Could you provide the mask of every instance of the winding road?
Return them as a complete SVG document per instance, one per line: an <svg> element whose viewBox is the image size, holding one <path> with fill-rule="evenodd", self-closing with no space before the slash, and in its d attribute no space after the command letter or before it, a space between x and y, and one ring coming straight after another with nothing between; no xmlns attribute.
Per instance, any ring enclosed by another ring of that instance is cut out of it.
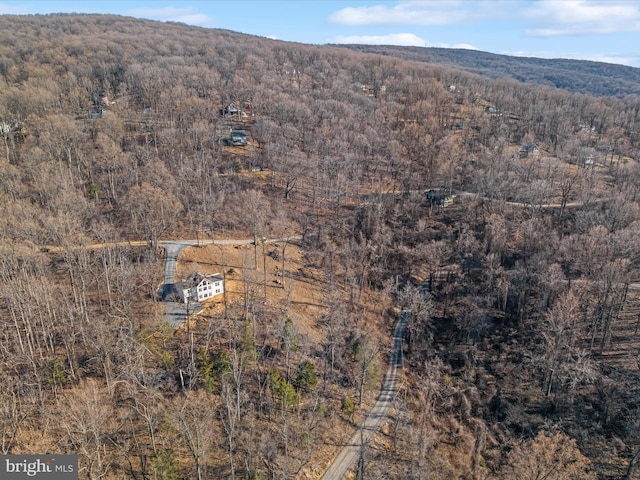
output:
<svg viewBox="0 0 640 480"><path fill-rule="evenodd" d="M403 340L409 314L408 310L398 315L393 334L393 347L390 353L388 368L375 404L362 423L323 475L322 480L338 480L344 477L356 461L363 447L369 443L387 419L395 398L397 390L397 385L403 366ZM186 317L186 309L184 305L169 300L174 289L176 266L180 254L183 249L197 244L223 244L228 245L253 244L252 238L242 240L182 240L160 241L159 244L165 248L164 281L162 292L165 308L165 320L173 327L179 326ZM282 241L286 239L266 239L266 243ZM300 240L302 236L290 237L285 240Z"/></svg>
<svg viewBox="0 0 640 480"><path fill-rule="evenodd" d="M321 480L339 480L344 478L358 458L363 447L369 443L387 419L397 392L397 385L403 366L402 350L404 333L407 323L409 312L403 311L398 317L393 334L393 348L390 354L388 369L384 378L382 386L376 402L358 430L353 435L323 475Z"/></svg>
<svg viewBox="0 0 640 480"><path fill-rule="evenodd" d="M404 334L410 312L405 311L398 315L393 334L393 346L389 359L389 364L376 403L368 414L360 427L352 436L322 476L322 480L341 480L352 467L362 450L373 438L387 419L397 392L397 385L403 366L403 356L402 351ZM187 312L185 306L173 300L174 295L176 268L179 256L183 249L195 245L217 244L222 245L235 245L252 244L254 239L226 240L212 240L162 240L157 243L165 249L164 280L160 290L164 305L164 319L172 327L178 327L186 320ZM264 239L265 243L300 240L303 236L295 236L286 238ZM145 246L148 242L140 241L121 242L130 246ZM46 247L46 252L59 250L58 246ZM102 248L105 244L96 244L88 248Z"/></svg>

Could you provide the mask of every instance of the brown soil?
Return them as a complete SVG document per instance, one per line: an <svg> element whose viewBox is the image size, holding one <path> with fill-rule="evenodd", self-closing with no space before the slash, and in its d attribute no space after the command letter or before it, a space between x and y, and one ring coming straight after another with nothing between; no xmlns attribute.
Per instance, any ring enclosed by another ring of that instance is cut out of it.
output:
<svg viewBox="0 0 640 480"><path fill-rule="evenodd" d="M323 302L325 283L322 273L305 261L303 253L299 245L290 243L285 249L284 275L282 265L282 243L265 244L263 257L262 245L257 247L258 265L256 269L254 245L214 245L196 246L183 250L177 268L176 279L184 278L194 272L209 274L217 273L224 274L227 302L231 304L242 301L245 280L254 285L261 293L266 291L267 303L272 306L284 308L301 323L299 327L316 342L320 342L323 338L317 327L317 323L325 306ZM202 314L211 314L223 309L223 296L219 295L206 304Z"/></svg>
<svg viewBox="0 0 640 480"><path fill-rule="evenodd" d="M256 268L254 245L215 245L195 246L182 250L177 267L176 282L196 271L205 274L224 273L226 278L225 289L228 304L242 302L246 279L260 294L266 290L267 304L269 308L279 309L295 319L298 331L311 345L318 345L327 337L319 320L326 308L327 282L325 274L308 259L302 246L297 241L286 245L284 276L282 265L282 243L266 243L263 254L261 244L257 250L258 267ZM296 477L302 479L319 479L332 460L375 402L379 384L368 386L363 404L350 421L338 414L343 396L348 393L353 397L357 392L343 390L334 385L328 386L330 400L329 411L335 412L323 420L322 432L315 442L315 448L312 458ZM387 354L391 345L390 336L394 318L386 313L390 302L377 292L363 292L361 300L362 307L357 316L359 328L364 329L380 340L379 383L386 369ZM224 296L219 295L206 304L200 315L204 317L222 312ZM347 292L343 289L338 290L347 302ZM194 318L192 326L199 320Z"/></svg>

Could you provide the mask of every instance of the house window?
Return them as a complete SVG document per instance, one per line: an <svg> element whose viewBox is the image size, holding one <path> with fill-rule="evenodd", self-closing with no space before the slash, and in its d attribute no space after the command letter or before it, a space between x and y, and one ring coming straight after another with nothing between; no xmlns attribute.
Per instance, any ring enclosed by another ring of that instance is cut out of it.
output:
<svg viewBox="0 0 640 480"><path fill-rule="evenodd" d="M215 294L221 293L221 289L217 288L219 289L216 289L215 293L217 293Z"/></svg>

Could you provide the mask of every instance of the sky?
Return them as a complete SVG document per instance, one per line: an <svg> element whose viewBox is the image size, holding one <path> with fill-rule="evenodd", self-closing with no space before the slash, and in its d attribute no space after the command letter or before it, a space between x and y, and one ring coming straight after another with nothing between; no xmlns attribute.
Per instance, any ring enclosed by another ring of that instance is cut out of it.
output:
<svg viewBox="0 0 640 480"><path fill-rule="evenodd" d="M0 0L0 14L108 13L162 21L172 21L208 28L221 28L280 40L313 44L344 43L377 44L471 49L500 54L546 58L565 58L591 60L640 67L640 0L357 0L291 0L287 1L255 0L176 0L172 1L132 0L23 0Z"/></svg>

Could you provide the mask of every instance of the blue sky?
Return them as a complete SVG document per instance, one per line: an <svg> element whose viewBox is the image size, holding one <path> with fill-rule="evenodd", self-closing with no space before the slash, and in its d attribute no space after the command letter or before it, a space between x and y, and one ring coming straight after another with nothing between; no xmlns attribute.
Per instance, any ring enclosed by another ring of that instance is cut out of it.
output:
<svg viewBox="0 0 640 480"><path fill-rule="evenodd" d="M360 43L467 48L496 53L547 58L571 58L601 61L640 67L640 0L410 0L406 1L332 0L319 1L311 0L284 1L254 0L177 0L173 1L123 0L99 1L44 0L16 1L0 0L0 14L25 14L69 12L94 13L109 13L165 21L175 21L208 28L220 28L283 40L313 44L340 43Z"/></svg>

